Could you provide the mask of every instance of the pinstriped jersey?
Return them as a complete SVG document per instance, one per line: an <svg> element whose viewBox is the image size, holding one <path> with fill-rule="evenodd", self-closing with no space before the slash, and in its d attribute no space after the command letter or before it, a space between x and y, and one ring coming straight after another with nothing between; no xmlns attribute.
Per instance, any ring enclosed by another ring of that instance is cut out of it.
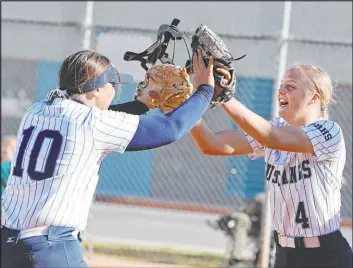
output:
<svg viewBox="0 0 353 268"><path fill-rule="evenodd" d="M27 111L22 119L17 137L17 145L6 189L2 196L2 207L1 224L9 228L19 230L48 225L77 227L80 231L85 229L89 210L99 177L98 174L101 163L105 156L111 152L123 153L136 131L139 120L139 116L113 111L103 111L95 107L89 107L74 100L58 98L52 102L43 101L33 104Z"/></svg>
<svg viewBox="0 0 353 268"><path fill-rule="evenodd" d="M269 193L271 208L271 215L274 229L283 235L294 237L313 237L323 235L340 229L340 215L341 197L340 193L343 171L346 159L346 152L344 140L340 126L336 123L332 121L321 119L309 125L301 127L311 141L314 150L314 154L306 153L295 153L265 148L250 136L246 134L247 139L253 150L249 157L253 160L263 155L265 162L265 174L267 181L267 188ZM278 117L271 123L276 126L289 126L289 124L282 119Z"/></svg>

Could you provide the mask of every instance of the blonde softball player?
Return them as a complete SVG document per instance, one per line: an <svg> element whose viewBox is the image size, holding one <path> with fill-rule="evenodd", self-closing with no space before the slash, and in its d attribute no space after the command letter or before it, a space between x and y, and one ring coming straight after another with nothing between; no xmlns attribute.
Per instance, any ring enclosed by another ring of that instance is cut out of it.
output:
<svg viewBox="0 0 353 268"><path fill-rule="evenodd" d="M234 98L222 105L223 109L242 130L226 130L214 133L201 119L189 134L201 152L208 155L248 155L252 159L262 156L265 160L265 171L271 206L271 214L275 238L277 245L275 267L329 267L352 268L352 250L340 231L340 216L342 175L346 159L346 152L344 139L342 131L338 124L323 117L332 97L333 87L329 75L321 68L306 64L298 64L292 66L285 74L278 90L279 117L269 122L247 108ZM219 70L229 79L227 72Z"/></svg>

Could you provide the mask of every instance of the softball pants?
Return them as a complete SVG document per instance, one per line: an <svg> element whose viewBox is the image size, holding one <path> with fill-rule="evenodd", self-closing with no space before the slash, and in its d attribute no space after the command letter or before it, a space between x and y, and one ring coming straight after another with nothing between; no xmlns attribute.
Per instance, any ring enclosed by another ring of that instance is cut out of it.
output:
<svg viewBox="0 0 353 268"><path fill-rule="evenodd" d="M300 247L296 248L283 247L278 243L278 239L276 239L276 231L274 235L277 245L276 252L275 268L346 268L352 268L353 252L348 242L342 235L340 231L337 231L330 234L318 237L320 242L320 248L304 248ZM302 243L296 243L297 245Z"/></svg>
<svg viewBox="0 0 353 268"><path fill-rule="evenodd" d="M89 267L83 259L81 247L78 238L72 235L74 228L68 227L60 227L50 226L48 235L35 236L19 239L19 231L1 227L1 267L6 268L30 268L49 267L53 268L78 267Z"/></svg>

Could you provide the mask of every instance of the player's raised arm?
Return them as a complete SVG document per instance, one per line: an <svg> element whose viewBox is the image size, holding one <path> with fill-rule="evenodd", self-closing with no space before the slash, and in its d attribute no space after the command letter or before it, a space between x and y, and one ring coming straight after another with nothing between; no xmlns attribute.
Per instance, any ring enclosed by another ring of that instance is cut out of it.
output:
<svg viewBox="0 0 353 268"><path fill-rule="evenodd" d="M198 149L204 154L211 155L239 155L248 154L253 152L252 148L249 144L245 135L244 132L237 130L224 130L217 132L213 132L202 118L189 133Z"/></svg>
<svg viewBox="0 0 353 268"><path fill-rule="evenodd" d="M251 143L257 143L256 147L263 147L280 150L303 153L314 153L316 149L314 146L322 148L335 147L328 141L329 137L336 137L333 142L340 144L340 130L337 124L326 128L316 121L322 118L322 114L328 103L332 93L331 82L326 72L319 68L311 68L305 65L297 65L286 73L278 93L278 101L280 116L286 120L288 124L270 122L253 112L233 97L235 92L235 72L231 65L233 58L220 37L202 24L195 32L191 46L194 49L201 46L203 58L206 63L210 54L215 58L215 90L218 102L213 99L214 105L222 103L222 107L233 120L247 135L247 140ZM235 154L241 154L244 150L235 151L237 142L233 143L232 150L224 150L232 139L227 138L229 131L217 133L212 135L207 127L201 123L190 133L200 150L208 154L227 154L231 151ZM316 74L324 78L316 84L312 78ZM244 140L243 135L239 134L234 140ZM305 106L309 109L297 111L299 106ZM298 104L298 98L303 98L303 103ZM208 133L207 137L202 135L202 131Z"/></svg>
<svg viewBox="0 0 353 268"><path fill-rule="evenodd" d="M295 152L310 153L314 152L309 137L298 127L292 126L275 126L262 117L253 112L245 106L235 99L233 99L223 105L225 111L242 130L248 134L265 147L268 148L281 150Z"/></svg>
<svg viewBox="0 0 353 268"><path fill-rule="evenodd" d="M342 134L339 126L335 123L322 119L322 110L325 109L331 97L332 89L328 83L321 82L320 88L314 85L310 89L311 84L307 77L303 74L304 70L308 72L313 68L308 65L294 65L285 75L278 92L279 115L284 119L285 123L272 124L260 116L251 111L238 101L233 99L222 105L225 111L242 130L252 137L266 148L276 149L286 151L304 153L315 153L319 148L329 153L342 146ZM299 96L303 98L303 105L307 106L307 110L294 111L298 108L297 100ZM328 77L324 70L315 67L315 72L321 73L322 77ZM309 83L309 88L305 90L306 83Z"/></svg>
<svg viewBox="0 0 353 268"><path fill-rule="evenodd" d="M195 73L196 79L200 82L196 85L197 91L186 101L182 98L177 98L178 103L169 102L174 99L173 94L182 92L184 79L176 79L175 75L185 75L178 73L171 75L166 74L168 71L175 72L175 67L169 66L158 66L157 71L160 69L160 73L148 73L148 77L151 78L144 82L144 88L146 88L150 85L154 88L165 92L158 93L163 96L171 94L163 103L163 109L170 110L173 105L180 106L174 110L165 114L149 116L138 116L124 113L109 111L97 111L94 116L94 120L93 137L96 145L96 149L100 151L113 151L117 152L145 150L159 147L173 142L179 139L190 131L190 130L201 117L209 106L211 100L214 93L214 80L212 70L214 61L210 61L208 68L196 54L195 59L198 63L195 67ZM166 92L165 82L169 83L169 76L175 80L171 83L181 88L171 88L172 93ZM160 98L152 94L150 101L151 106L161 107L160 103ZM143 90L142 94L149 91ZM160 82L156 81L159 79L163 80ZM141 82L139 86L143 86Z"/></svg>
<svg viewBox="0 0 353 268"><path fill-rule="evenodd" d="M239 59L234 59L222 39L205 25L202 25L197 28L193 36L191 45L194 55L198 49L200 49L203 61L207 63L212 55L215 61L213 72L215 79L215 92L211 102L212 107L214 107L221 103L228 101L234 95L236 82L235 75L235 71L232 62ZM215 133L209 128L204 120L200 120L190 132L191 137L198 148L202 153L210 155L240 155L250 153L252 152L252 148L247 141L246 135L242 131L232 130L227 130L216 132ZM193 81L197 83L197 77L195 77ZM192 73L192 68L189 68L189 72ZM193 65L189 63L187 65Z"/></svg>
<svg viewBox="0 0 353 268"><path fill-rule="evenodd" d="M194 142L197 147L203 154L210 155L239 155L248 154L253 152L252 148L249 143L246 135L244 132L237 130L224 130L216 132L212 131L204 120L200 119L198 122L189 133ZM219 75L223 77L223 84L228 84L232 79L230 72L226 70L221 68L217 68L216 70ZM235 90L235 84L233 84L234 89L226 88L228 89L222 89L215 82L215 91L219 92L231 90L229 91Z"/></svg>
<svg viewBox="0 0 353 268"><path fill-rule="evenodd" d="M207 68L202 60L202 57L195 53L194 56L194 64L195 80L198 82L194 83L197 90L190 98L174 110L164 115L148 116L141 116L138 128L132 140L126 150L131 151L140 150L144 150L159 147L173 142L179 139L190 131L190 129L194 126L204 113L208 107L214 93L213 61L213 59L211 59Z"/></svg>

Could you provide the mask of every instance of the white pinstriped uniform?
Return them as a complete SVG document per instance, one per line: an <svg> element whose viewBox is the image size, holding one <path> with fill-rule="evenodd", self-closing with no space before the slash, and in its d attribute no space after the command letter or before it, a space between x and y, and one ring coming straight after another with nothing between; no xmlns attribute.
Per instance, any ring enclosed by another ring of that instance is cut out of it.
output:
<svg viewBox="0 0 353 268"><path fill-rule="evenodd" d="M33 104L26 112L20 125L17 140L17 146L6 189L2 196L2 207L1 224L6 227L19 230L48 225L76 227L81 231L85 229L89 210L99 177L98 172L103 159L109 152L116 152L123 153L136 131L139 120L139 116L112 111L102 111L95 107L89 107L73 100L58 98L51 103L43 101ZM22 158L22 173L19 177L19 171L13 171L19 158ZM24 140L29 138L27 145L23 150L23 157L19 153L21 144L27 144ZM48 173L51 177L45 177Z"/></svg>
<svg viewBox="0 0 353 268"><path fill-rule="evenodd" d="M346 153L345 144L341 129L337 123L327 120L320 119L314 123L300 128L307 134L310 139L314 149L314 154L300 153L295 153L264 148L250 136L246 134L248 140L254 152L248 156L253 160L261 156L265 157L266 172L265 172L270 199L273 227L277 232L283 235L293 237L314 237L334 232L340 228L340 218L341 196L340 192L342 181L342 176L346 158ZM278 117L271 123L276 126L288 126L289 124L282 119Z"/></svg>

